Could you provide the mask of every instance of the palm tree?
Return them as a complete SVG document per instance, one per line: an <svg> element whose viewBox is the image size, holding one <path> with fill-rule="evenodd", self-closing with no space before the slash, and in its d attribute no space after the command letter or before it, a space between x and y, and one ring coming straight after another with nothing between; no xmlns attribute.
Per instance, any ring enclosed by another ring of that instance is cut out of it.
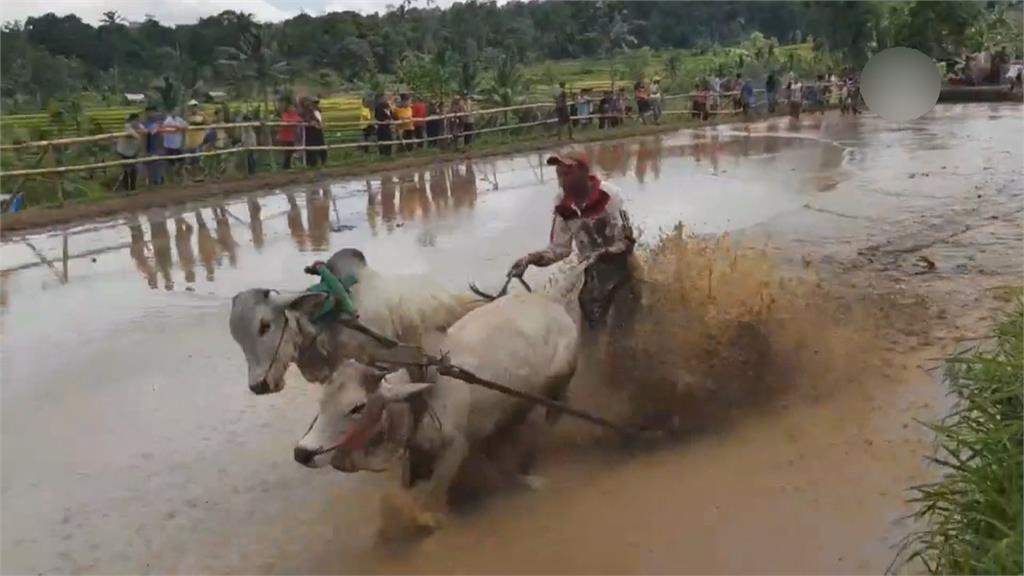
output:
<svg viewBox="0 0 1024 576"><path fill-rule="evenodd" d="M288 79L288 63L279 56L271 27L267 25L254 24L242 34L237 47L218 47L219 58L217 64L227 71L237 85L248 86L255 89L262 98L265 108L269 111L269 100L270 88L279 86Z"/></svg>
<svg viewBox="0 0 1024 576"><path fill-rule="evenodd" d="M101 26L114 26L114 25L127 23L127 19L121 15L116 11L106 11L102 13Z"/></svg>

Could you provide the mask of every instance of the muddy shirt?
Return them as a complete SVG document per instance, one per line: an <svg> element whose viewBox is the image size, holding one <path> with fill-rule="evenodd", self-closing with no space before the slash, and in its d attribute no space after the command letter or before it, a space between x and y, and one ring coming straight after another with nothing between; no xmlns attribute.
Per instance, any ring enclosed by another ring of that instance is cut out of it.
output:
<svg viewBox="0 0 1024 576"><path fill-rule="evenodd" d="M555 208L548 247L537 253L537 265L546 266L563 259L571 255L574 242L582 259L587 259L602 251L620 253L632 250L635 240L629 217L623 207L618 191L611 185L591 175L591 195L584 203L578 204L564 195L559 198Z"/></svg>

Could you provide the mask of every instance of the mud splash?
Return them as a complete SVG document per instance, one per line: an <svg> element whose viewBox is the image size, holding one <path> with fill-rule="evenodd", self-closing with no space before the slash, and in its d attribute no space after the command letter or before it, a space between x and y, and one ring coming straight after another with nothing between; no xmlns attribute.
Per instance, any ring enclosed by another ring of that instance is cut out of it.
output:
<svg viewBox="0 0 1024 576"><path fill-rule="evenodd" d="M872 366L881 353L879 307L864 296L852 294L824 285L808 262L799 269L783 269L769 247L751 247L724 236L698 236L679 228L663 237L655 247L638 255L635 267L642 289L642 303L631 327L611 332L598 349L588 350L584 368L600 367L576 379L571 390L573 402L599 408L633 426L668 427L688 434L721 427L742 409L792 393L814 401L826 397L835 386L871 376Z"/></svg>
<svg viewBox="0 0 1024 576"><path fill-rule="evenodd" d="M719 547L723 543L675 524L691 524L662 510L645 517L645 507L686 508L700 500L690 489L707 491L717 511L726 497L745 502L749 510L734 509L732 518L745 518L754 525L779 521L778 510L757 501L766 487L750 485L728 462L761 461L749 469L769 479L778 499L800 509L835 494L804 498L800 469L811 467L810 477L829 476L818 466L837 457L855 459L861 467L879 454L851 456L855 449L874 449L865 422L878 405L872 388L894 376L891 354L885 354L881 345L895 317L874 298L822 282L810 264L785 269L769 246L750 246L728 236L697 236L678 228L638 256L636 264L644 298L633 326L609 332L608 337L584 352L582 365L570 389L570 403L634 425L674 427L678 433L660 441L624 449L616 435L567 418L551 431L537 420L518 448L524 449L541 434L538 472L554 486L534 493L511 489L509 479L475 467L464 470L455 496L471 494L470 507L462 500L443 529L427 539L406 529L403 541L382 540L355 564L357 572L546 572L556 565L561 573L612 572L679 572L679 555L646 558L643 542L650 537L671 548L659 532L684 531L692 540L684 548ZM380 524L390 534L414 521L418 511L406 495L397 493L384 480ZM829 441L840 447L818 448L818 456L805 464L807 429L838 427ZM737 453L716 463L720 471L697 472L706 444L732 445ZM766 551L776 566L796 568L830 564L814 554L794 554L788 561ZM750 563L724 561L720 556L705 568L750 570ZM503 548L506 544L520 550L544 548L544 554L527 560ZM557 528L540 528L540 516L561 517L572 517ZM750 429L773 432L735 444L728 439L749 434ZM788 461L786 472L757 469L774 460ZM846 406L840 423L830 424L838 405ZM537 533L571 539L560 543L544 540ZM638 523L651 529L630 529L619 538L614 534ZM849 515L857 526L870 514ZM600 546L571 544L572 538ZM493 530L494 538L476 533ZM839 470L852 465L831 463ZM897 315L913 313L904 306ZM550 555L564 545L563 555Z"/></svg>

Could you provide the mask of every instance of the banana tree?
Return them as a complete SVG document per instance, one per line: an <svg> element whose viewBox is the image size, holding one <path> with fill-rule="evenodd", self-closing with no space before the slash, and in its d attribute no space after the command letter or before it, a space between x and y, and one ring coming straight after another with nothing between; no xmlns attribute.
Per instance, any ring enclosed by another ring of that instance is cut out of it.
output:
<svg viewBox="0 0 1024 576"><path fill-rule="evenodd" d="M484 85L481 94L488 103L502 107L511 107L521 102L525 93L528 89L528 83L521 69L507 52L494 56L494 70L492 78ZM509 111L504 111L504 117L505 125L509 124Z"/></svg>

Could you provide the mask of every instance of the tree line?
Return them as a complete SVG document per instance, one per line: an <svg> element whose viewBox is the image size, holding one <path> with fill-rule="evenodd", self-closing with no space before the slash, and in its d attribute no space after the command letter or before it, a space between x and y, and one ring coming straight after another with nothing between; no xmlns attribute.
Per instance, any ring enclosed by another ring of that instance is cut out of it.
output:
<svg viewBox="0 0 1024 576"><path fill-rule="evenodd" d="M226 11L189 25L167 26L150 17L142 22L129 22L115 12L107 12L95 26L74 15L47 14L5 24L0 34L1 95L5 111L43 108L51 100L78 96L84 92L110 96L128 92L157 93L175 86L190 93L228 87L234 96L266 101L299 81L325 92L348 89L376 90L389 80L441 85L462 91L479 90L483 76L517 82L517 67L544 60L600 58L639 48L704 51L741 42L756 32L782 45L813 40L816 48L849 65L861 66L872 52L894 45L908 45L936 57L949 57L1003 43L1020 50L1020 1L998 2L789 2L628 2L514 1L503 4L472 0L443 9L404 0L385 13L365 15L350 11L313 16L305 13L279 23L259 23L246 13Z"/></svg>

